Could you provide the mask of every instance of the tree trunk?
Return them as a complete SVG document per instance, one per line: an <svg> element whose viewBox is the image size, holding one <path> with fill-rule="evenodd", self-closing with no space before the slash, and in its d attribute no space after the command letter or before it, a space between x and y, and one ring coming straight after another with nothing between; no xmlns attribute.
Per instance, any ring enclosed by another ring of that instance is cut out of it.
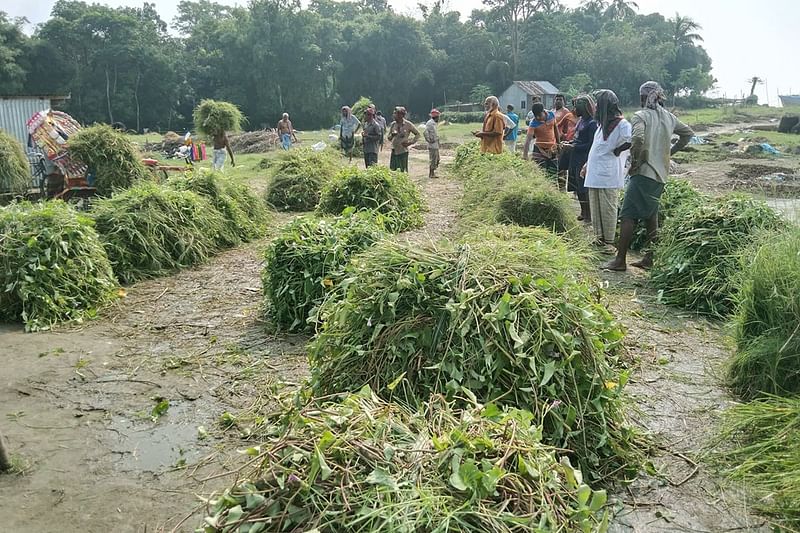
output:
<svg viewBox="0 0 800 533"><path fill-rule="evenodd" d="M11 463L9 455L6 448L4 439L2 433L0 433L0 473L10 471L11 469Z"/></svg>
<svg viewBox="0 0 800 533"><path fill-rule="evenodd" d="M279 105L281 112L283 111L284 107L282 99L282 95L281 88L280 84L277 84L277 88L279 101Z"/></svg>
<svg viewBox="0 0 800 533"><path fill-rule="evenodd" d="M107 107L109 119L109 123L113 124L114 121L111 107L110 94L110 81L108 67L106 67L105 71L106 83L106 87Z"/></svg>
<svg viewBox="0 0 800 533"><path fill-rule="evenodd" d="M135 87L134 91L134 95L136 110L136 130L138 134L141 131L140 126L140 108L138 96L138 90L140 82L141 74L140 68L137 66L137 75Z"/></svg>

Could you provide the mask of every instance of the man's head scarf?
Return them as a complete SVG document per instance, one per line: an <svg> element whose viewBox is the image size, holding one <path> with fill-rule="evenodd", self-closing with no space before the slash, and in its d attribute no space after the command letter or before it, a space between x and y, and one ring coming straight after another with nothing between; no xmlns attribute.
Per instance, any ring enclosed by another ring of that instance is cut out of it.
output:
<svg viewBox="0 0 800 533"><path fill-rule="evenodd" d="M581 116L586 116L590 118L594 116L595 112L595 103L592 97L588 95L580 95L574 99L575 114Z"/></svg>
<svg viewBox="0 0 800 533"><path fill-rule="evenodd" d="M594 93L597 100L597 107L595 117L597 122L602 129L604 140L607 140L610 135L619 122L622 117L622 113L619 106L619 100L616 94L610 90L601 90Z"/></svg>
<svg viewBox="0 0 800 533"><path fill-rule="evenodd" d="M342 110L342 115L345 117L349 117L351 114L351 110L349 106L344 106L340 109Z"/></svg>
<svg viewBox="0 0 800 533"><path fill-rule="evenodd" d="M645 107L649 109L657 109L659 105L663 105L666 98L664 91L658 83L654 81L648 81L641 85L639 92L641 96L645 97Z"/></svg>

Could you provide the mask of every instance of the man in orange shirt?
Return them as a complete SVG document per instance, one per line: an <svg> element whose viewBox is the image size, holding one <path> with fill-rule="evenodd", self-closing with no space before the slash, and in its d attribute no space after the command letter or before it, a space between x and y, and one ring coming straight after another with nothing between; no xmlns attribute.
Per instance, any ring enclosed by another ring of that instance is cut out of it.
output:
<svg viewBox="0 0 800 533"><path fill-rule="evenodd" d="M532 155L533 159L541 166L546 169L552 168L553 172L557 171L557 149L560 142L560 136L553 111L546 111L541 103L535 103L530 107L535 117L529 124L526 140L523 150L523 158L527 160ZM531 151L531 144L534 145Z"/></svg>
<svg viewBox="0 0 800 533"><path fill-rule="evenodd" d="M480 149L481 153L501 154L503 151L503 136L505 125L505 121L502 115L499 111L499 100L494 96L490 96L485 99L484 106L486 112L483 124L482 130L473 132L474 136L479 138L481 142Z"/></svg>

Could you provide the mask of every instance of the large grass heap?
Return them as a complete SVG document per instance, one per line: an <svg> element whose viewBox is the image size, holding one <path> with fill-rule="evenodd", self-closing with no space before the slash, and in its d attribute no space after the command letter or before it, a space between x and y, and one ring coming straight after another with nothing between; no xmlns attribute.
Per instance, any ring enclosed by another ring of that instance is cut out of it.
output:
<svg viewBox="0 0 800 533"><path fill-rule="evenodd" d="M764 393L773 394L800 394L800 229L793 228L781 234L768 236L760 246L747 248L743 253L741 287L737 297L738 303L735 317L737 350L728 369L728 380L735 393L747 400Z"/></svg>
<svg viewBox="0 0 800 533"><path fill-rule="evenodd" d="M664 192L660 199L658 217L660 227L664 226L667 221L679 217L684 211L689 211L709 201L709 197L698 191L688 180L678 179L670 179L665 186ZM643 222L637 226L630 246L631 250L641 250L647 245L647 230Z"/></svg>
<svg viewBox="0 0 800 533"><path fill-rule="evenodd" d="M383 228L383 218L370 212L356 212L337 217L322 217L308 216L299 218L284 227L271 242L265 253L265 266L262 277L266 316L279 327L291 331L301 331L311 328L308 319L326 295L338 286L344 267L352 255L367 248L387 235Z"/></svg>
<svg viewBox="0 0 800 533"><path fill-rule="evenodd" d="M299 148L282 153L269 167L273 169L273 175L266 193L267 202L276 209L291 211L308 211L314 209L319 201L321 191L324 185L340 168L339 154L333 150L316 151L305 148Z"/></svg>
<svg viewBox="0 0 800 533"><path fill-rule="evenodd" d="M321 193L318 211L323 214L339 215L347 208L374 210L387 216L387 226L391 231L397 232L421 226L424 222L422 215L424 204L420 190L409 177L407 173L395 172L380 166L373 166L365 170L349 167L341 170L325 185Z"/></svg>
<svg viewBox="0 0 800 533"><path fill-rule="evenodd" d="M31 175L28 161L21 145L15 138L0 129L0 193L15 193L17 194L26 192L31 182Z"/></svg>
<svg viewBox="0 0 800 533"><path fill-rule="evenodd" d="M352 259L343 286L344 295L324 302L319 313L324 323L309 348L313 391L318 395L357 390L367 384L381 396L411 404L440 392L455 400L473 394L482 402L498 402L532 411L536 420L543 420L545 443L571 450L582 469L594 478L622 472L631 459L631 434L624 428L620 394L628 375L617 368L616 354L624 332L597 299L593 289L574 274L586 261L558 236L542 229L517 229L525 238L492 241L485 233L468 240L473 244L430 249L384 241Z"/></svg>
<svg viewBox="0 0 800 533"><path fill-rule="evenodd" d="M94 317L99 309L112 300L116 285L109 261L91 221L60 201L40 203L22 203L0 208L0 317L4 320L21 320L28 331L48 329L57 322Z"/></svg>
<svg viewBox="0 0 800 533"><path fill-rule="evenodd" d="M289 531L406 533L459 531L476 533L526 531L573 532L598 532L607 529L606 492L593 490L583 482L581 474L566 461L558 462L555 450L543 444L536 417L525 411L500 409L493 405L456 411L440 397L434 397L416 412L379 400L367 388L336 403L311 404L300 409L286 404L281 414L269 420L275 430L259 448L248 450L260 459L246 480L211 502L204 530L210 533L228 531Z"/></svg>
<svg viewBox="0 0 800 533"><path fill-rule="evenodd" d="M662 301L695 310L701 313L719 316L727 315L733 310L736 287L736 276L740 268L739 254L761 231L780 228L784 224L778 215L763 202L741 195L733 195L724 198L712 200L682 212L680 216L669 220L661 231L655 249L655 258L651 276L652 283L658 289Z"/></svg>
<svg viewBox="0 0 800 533"><path fill-rule="evenodd" d="M245 119L243 115L237 106L231 103L223 101L217 101L210 99L203 99L193 112L193 118L196 129L201 133L208 136L212 136L222 134L228 132L236 132L240 131Z"/></svg>
<svg viewBox="0 0 800 533"><path fill-rule="evenodd" d="M115 191L129 188L139 180L148 180L153 177L141 162L141 155L136 148L124 134L106 125L95 125L80 130L69 138L68 148L72 157L85 163L94 175L97 193L102 196L109 196Z"/></svg>

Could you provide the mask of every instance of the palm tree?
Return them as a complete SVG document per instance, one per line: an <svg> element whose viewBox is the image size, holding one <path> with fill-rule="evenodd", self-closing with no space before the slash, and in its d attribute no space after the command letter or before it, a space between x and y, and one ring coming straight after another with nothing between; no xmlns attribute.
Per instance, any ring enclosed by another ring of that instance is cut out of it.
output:
<svg viewBox="0 0 800 533"><path fill-rule="evenodd" d="M757 85L765 83L764 82L764 80L759 77L755 76L753 77L748 79L747 82L751 84L750 95L748 96L752 97L754 96L754 92Z"/></svg>
<svg viewBox="0 0 800 533"><path fill-rule="evenodd" d="M581 9L588 14L595 16L600 16L607 10L609 6L609 2L606 0L585 0L581 5Z"/></svg>
<svg viewBox="0 0 800 533"><path fill-rule="evenodd" d="M627 18L635 16L636 12L639 7L637 3L633 1L619 0L611 0L608 6L605 10L604 15L612 20L623 20Z"/></svg>
<svg viewBox="0 0 800 533"><path fill-rule="evenodd" d="M677 13L675 18L670 20L672 24L673 40L677 48L681 48L685 46L694 46L697 41L703 41L702 36L695 31L702 29L700 25L692 20L691 18L682 16Z"/></svg>

